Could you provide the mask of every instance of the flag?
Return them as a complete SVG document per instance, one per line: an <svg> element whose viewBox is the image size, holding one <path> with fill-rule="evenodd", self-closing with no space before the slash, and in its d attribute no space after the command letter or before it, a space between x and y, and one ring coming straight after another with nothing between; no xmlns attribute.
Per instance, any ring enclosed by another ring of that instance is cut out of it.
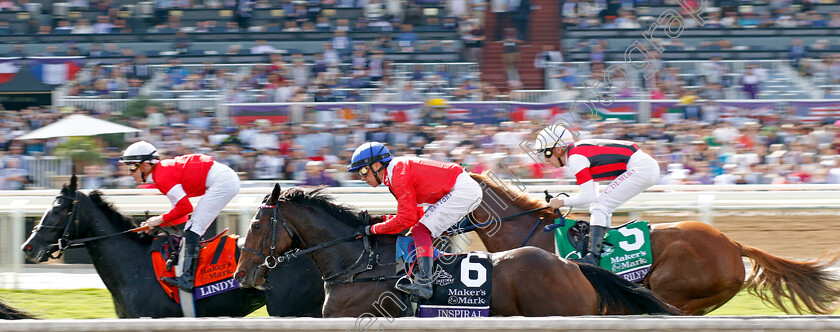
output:
<svg viewBox="0 0 840 332"><path fill-rule="evenodd" d="M18 57L14 57L10 58L0 58L0 84L7 83L15 77L19 70L19 66L17 62L20 58Z"/></svg>
<svg viewBox="0 0 840 332"><path fill-rule="evenodd" d="M451 121L464 120L469 120L470 118L471 111L470 109L454 107L449 107L451 108L446 109L447 119Z"/></svg>
<svg viewBox="0 0 840 332"><path fill-rule="evenodd" d="M77 61L84 57L34 57L28 59L30 62L30 68L33 75L45 84L62 84L72 79L80 71L81 67Z"/></svg>
<svg viewBox="0 0 840 332"><path fill-rule="evenodd" d="M515 122L524 121L531 121L535 120L542 121L550 121L563 112L563 110L559 105L553 104L549 104L539 105L535 104L529 105L521 105L515 104L512 108L510 115L510 120Z"/></svg>

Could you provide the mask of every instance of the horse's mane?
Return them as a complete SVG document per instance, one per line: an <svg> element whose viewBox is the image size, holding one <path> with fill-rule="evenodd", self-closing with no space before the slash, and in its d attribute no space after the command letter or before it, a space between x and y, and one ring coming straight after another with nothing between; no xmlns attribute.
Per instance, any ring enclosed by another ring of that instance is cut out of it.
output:
<svg viewBox="0 0 840 332"><path fill-rule="evenodd" d="M328 214L340 220L356 226L362 225L366 225L365 221L359 215L360 211L352 207L342 204L334 203L335 198L322 191L327 187L322 187L311 191L307 191L299 188L293 188L283 191L279 197L279 201L284 201L292 203L300 204L323 208ZM372 216L371 220L375 219Z"/></svg>
<svg viewBox="0 0 840 332"><path fill-rule="evenodd" d="M486 174L490 171L485 171L480 174L474 173L470 173L470 176L478 183L483 184L493 192L497 196L525 211L544 207L548 204L538 199L532 198L517 189L502 184L498 181L492 179ZM540 218L549 216L551 221L558 217L555 213L547 209L537 212ZM487 199L486 194L484 199Z"/></svg>
<svg viewBox="0 0 840 332"><path fill-rule="evenodd" d="M106 201L102 196L103 194L97 190L93 190L89 195L89 197L96 207L105 214L108 219L115 221L120 221L125 228L133 228L137 226L133 221L133 219L120 213L114 206L112 203Z"/></svg>

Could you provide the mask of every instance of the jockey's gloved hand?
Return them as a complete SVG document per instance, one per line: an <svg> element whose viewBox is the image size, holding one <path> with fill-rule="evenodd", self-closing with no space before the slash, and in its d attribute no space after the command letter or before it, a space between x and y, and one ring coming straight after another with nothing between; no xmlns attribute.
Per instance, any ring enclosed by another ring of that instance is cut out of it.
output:
<svg viewBox="0 0 840 332"><path fill-rule="evenodd" d="M355 238L360 238L366 235L372 235L371 230L371 226L369 225L363 225L358 227L354 233Z"/></svg>

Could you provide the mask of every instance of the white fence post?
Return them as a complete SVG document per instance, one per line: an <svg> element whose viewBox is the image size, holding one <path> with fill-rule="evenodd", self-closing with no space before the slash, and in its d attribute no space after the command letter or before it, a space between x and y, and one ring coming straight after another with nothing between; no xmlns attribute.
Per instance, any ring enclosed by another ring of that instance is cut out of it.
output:
<svg viewBox="0 0 840 332"><path fill-rule="evenodd" d="M250 212L246 207L256 206L255 199L251 197L246 196L239 199L238 203L239 207L237 229L238 234L244 239L246 236L250 227L250 222L252 216Z"/></svg>
<svg viewBox="0 0 840 332"><path fill-rule="evenodd" d="M698 211L701 221L709 225L713 225L713 217L714 211L713 207L714 195L709 195L705 194L698 196L697 201Z"/></svg>
<svg viewBox="0 0 840 332"><path fill-rule="evenodd" d="M19 289L19 275L22 271L23 263L23 257L19 251L21 245L25 242L24 238L25 216L24 207L29 203L29 199L18 199L13 201L10 205L12 209L9 220L10 221L11 235L10 247L12 279L11 284L12 289Z"/></svg>

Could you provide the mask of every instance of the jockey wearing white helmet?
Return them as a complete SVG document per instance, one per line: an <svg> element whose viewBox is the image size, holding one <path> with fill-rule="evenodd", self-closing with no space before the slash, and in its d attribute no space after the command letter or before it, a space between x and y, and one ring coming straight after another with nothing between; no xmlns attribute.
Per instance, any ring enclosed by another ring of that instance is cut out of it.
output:
<svg viewBox="0 0 840 332"><path fill-rule="evenodd" d="M582 206L591 204L590 209L591 218L590 251L582 261L598 266L600 259L604 234L611 224L610 220L614 211L622 204L655 184L659 178L660 171L658 163L649 155L645 153L632 141L589 139L576 141L572 132L563 126L554 124L543 129L538 136L535 145L538 152L543 154L547 163L555 167L569 166L580 187L580 194L573 197L552 199L549 204L553 210L565 206ZM612 180L606 189L598 196L597 180Z"/></svg>
<svg viewBox="0 0 840 332"><path fill-rule="evenodd" d="M169 199L173 206L170 211L162 215L152 217L142 223L141 226L149 226L150 230L159 225L170 226L186 222L181 253L183 268L183 274L177 278L163 277L164 281L188 291L192 291L199 250L199 240L222 210L233 198L239 192L240 184L238 175L229 167L216 161L210 156L199 154L192 154L161 160L156 148L148 142L141 141L128 146L119 161L129 166L129 171L137 183L149 181ZM188 198L202 196L194 208Z"/></svg>

